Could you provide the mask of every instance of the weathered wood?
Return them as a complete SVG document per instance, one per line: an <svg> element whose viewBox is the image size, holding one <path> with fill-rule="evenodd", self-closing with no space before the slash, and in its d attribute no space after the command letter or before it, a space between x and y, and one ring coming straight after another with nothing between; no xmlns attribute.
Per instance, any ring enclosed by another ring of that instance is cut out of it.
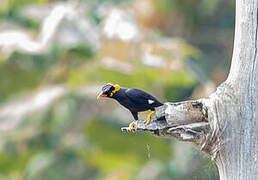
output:
<svg viewBox="0 0 258 180"><path fill-rule="evenodd" d="M236 14L235 37L232 63L229 76L226 81L214 95L210 103L209 114L213 118L212 122L216 123L217 129L215 134L217 138L217 145L213 148L217 148L217 154L216 163L218 167L221 180L238 180L249 179L251 180L258 179L258 69L257 46L258 42L257 37L257 29L258 21L257 16L258 0L236 0Z"/></svg>
<svg viewBox="0 0 258 180"><path fill-rule="evenodd" d="M156 116L152 117L150 123L147 125L145 125L143 120L135 121L135 131L150 131L159 136L171 136L177 138L178 140L185 141L193 142L201 148L205 152L209 153L208 149L210 149L206 147L206 139L210 130L210 127L208 121L207 109L203 105L203 100L197 101L188 101L173 103L166 103L162 106L156 109ZM126 127L121 130L130 130Z"/></svg>

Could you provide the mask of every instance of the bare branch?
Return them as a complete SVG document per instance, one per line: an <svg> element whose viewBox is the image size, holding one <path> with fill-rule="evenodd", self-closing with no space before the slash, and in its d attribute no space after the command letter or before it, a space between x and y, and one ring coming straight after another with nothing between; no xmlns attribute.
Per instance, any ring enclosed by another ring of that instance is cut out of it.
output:
<svg viewBox="0 0 258 180"><path fill-rule="evenodd" d="M64 3L55 3L53 7L48 7L52 9L42 22L40 33L35 39L33 34L22 29L12 30L9 29L5 30L1 30L0 35L0 49L5 56L8 56L15 51L16 51L28 54L39 54L48 52L52 45L55 38L57 39L57 32L60 31L60 25L65 19L69 20L74 23L78 31L72 34L81 35L80 39L88 41L94 47L99 45L99 40L96 36L95 29L91 27L92 25L82 12L83 11L80 3L78 6L78 2L66 2ZM73 45L76 38L70 33L68 38L73 39ZM42 7L34 7L39 14ZM63 37L58 39L63 39L68 35L64 36L62 33ZM68 41L69 41L66 37L66 45ZM61 31L59 34L63 32ZM84 33L87 32L87 34Z"/></svg>
<svg viewBox="0 0 258 180"><path fill-rule="evenodd" d="M209 135L210 129L207 110L204 105L202 99L195 101L187 101L175 103L166 103L162 106L157 108L156 112L156 116L153 117L148 125L145 125L143 120L136 121L135 124L136 124L135 129L137 131L150 131L159 136L165 136L174 137L181 141L193 142L198 145L200 149L208 153L210 148L207 148L206 145L207 144L206 140ZM127 126L126 128L122 128L122 130L128 130Z"/></svg>
<svg viewBox="0 0 258 180"><path fill-rule="evenodd" d="M20 121L30 114L41 111L41 110L46 108L52 104L58 99L62 97L66 94L67 94L68 90L66 87L62 86L55 86L51 87L48 87L40 90L32 95L26 96L14 101L9 103L0 109L0 133L8 131L14 129Z"/></svg>

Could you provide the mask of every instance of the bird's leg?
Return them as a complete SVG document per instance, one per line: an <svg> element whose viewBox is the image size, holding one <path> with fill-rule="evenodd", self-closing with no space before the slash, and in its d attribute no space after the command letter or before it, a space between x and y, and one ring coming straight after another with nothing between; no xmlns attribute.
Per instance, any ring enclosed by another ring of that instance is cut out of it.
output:
<svg viewBox="0 0 258 180"><path fill-rule="evenodd" d="M135 131L134 127L135 129L135 122L133 120L133 122L129 124L129 131L134 133Z"/></svg>
<svg viewBox="0 0 258 180"><path fill-rule="evenodd" d="M151 111L147 116L144 122L146 126L147 125L148 125L150 121L151 117L155 112L156 111Z"/></svg>
<svg viewBox="0 0 258 180"><path fill-rule="evenodd" d="M135 132L135 122L133 121L134 122L130 123L129 128L130 133L131 132ZM129 111L132 113L132 114L135 120L138 120L138 112Z"/></svg>

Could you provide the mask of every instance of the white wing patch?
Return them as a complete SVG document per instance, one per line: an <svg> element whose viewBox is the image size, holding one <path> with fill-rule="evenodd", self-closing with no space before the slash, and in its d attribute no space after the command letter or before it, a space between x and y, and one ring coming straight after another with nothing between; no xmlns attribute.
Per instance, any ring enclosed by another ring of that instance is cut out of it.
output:
<svg viewBox="0 0 258 180"><path fill-rule="evenodd" d="M155 102L152 100L148 100L149 105L150 104L153 104Z"/></svg>

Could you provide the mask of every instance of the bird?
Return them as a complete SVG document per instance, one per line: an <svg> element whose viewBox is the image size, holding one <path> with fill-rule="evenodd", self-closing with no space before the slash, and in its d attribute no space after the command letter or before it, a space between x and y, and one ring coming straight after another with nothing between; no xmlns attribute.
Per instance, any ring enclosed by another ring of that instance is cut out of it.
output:
<svg viewBox="0 0 258 180"><path fill-rule="evenodd" d="M138 120L138 112L142 112L144 111L151 110L151 111L147 116L144 122L147 126L149 123L152 115L155 114L155 108L163 105L163 103L162 103L154 97L146 92L142 90L134 88L127 88L121 87L117 84L108 83L102 87L102 92L98 95L97 99L103 98L104 97L114 99L119 103L130 111L133 116L135 120ZM135 132L135 128L134 130L135 125L134 120L129 126L129 131L131 132Z"/></svg>

